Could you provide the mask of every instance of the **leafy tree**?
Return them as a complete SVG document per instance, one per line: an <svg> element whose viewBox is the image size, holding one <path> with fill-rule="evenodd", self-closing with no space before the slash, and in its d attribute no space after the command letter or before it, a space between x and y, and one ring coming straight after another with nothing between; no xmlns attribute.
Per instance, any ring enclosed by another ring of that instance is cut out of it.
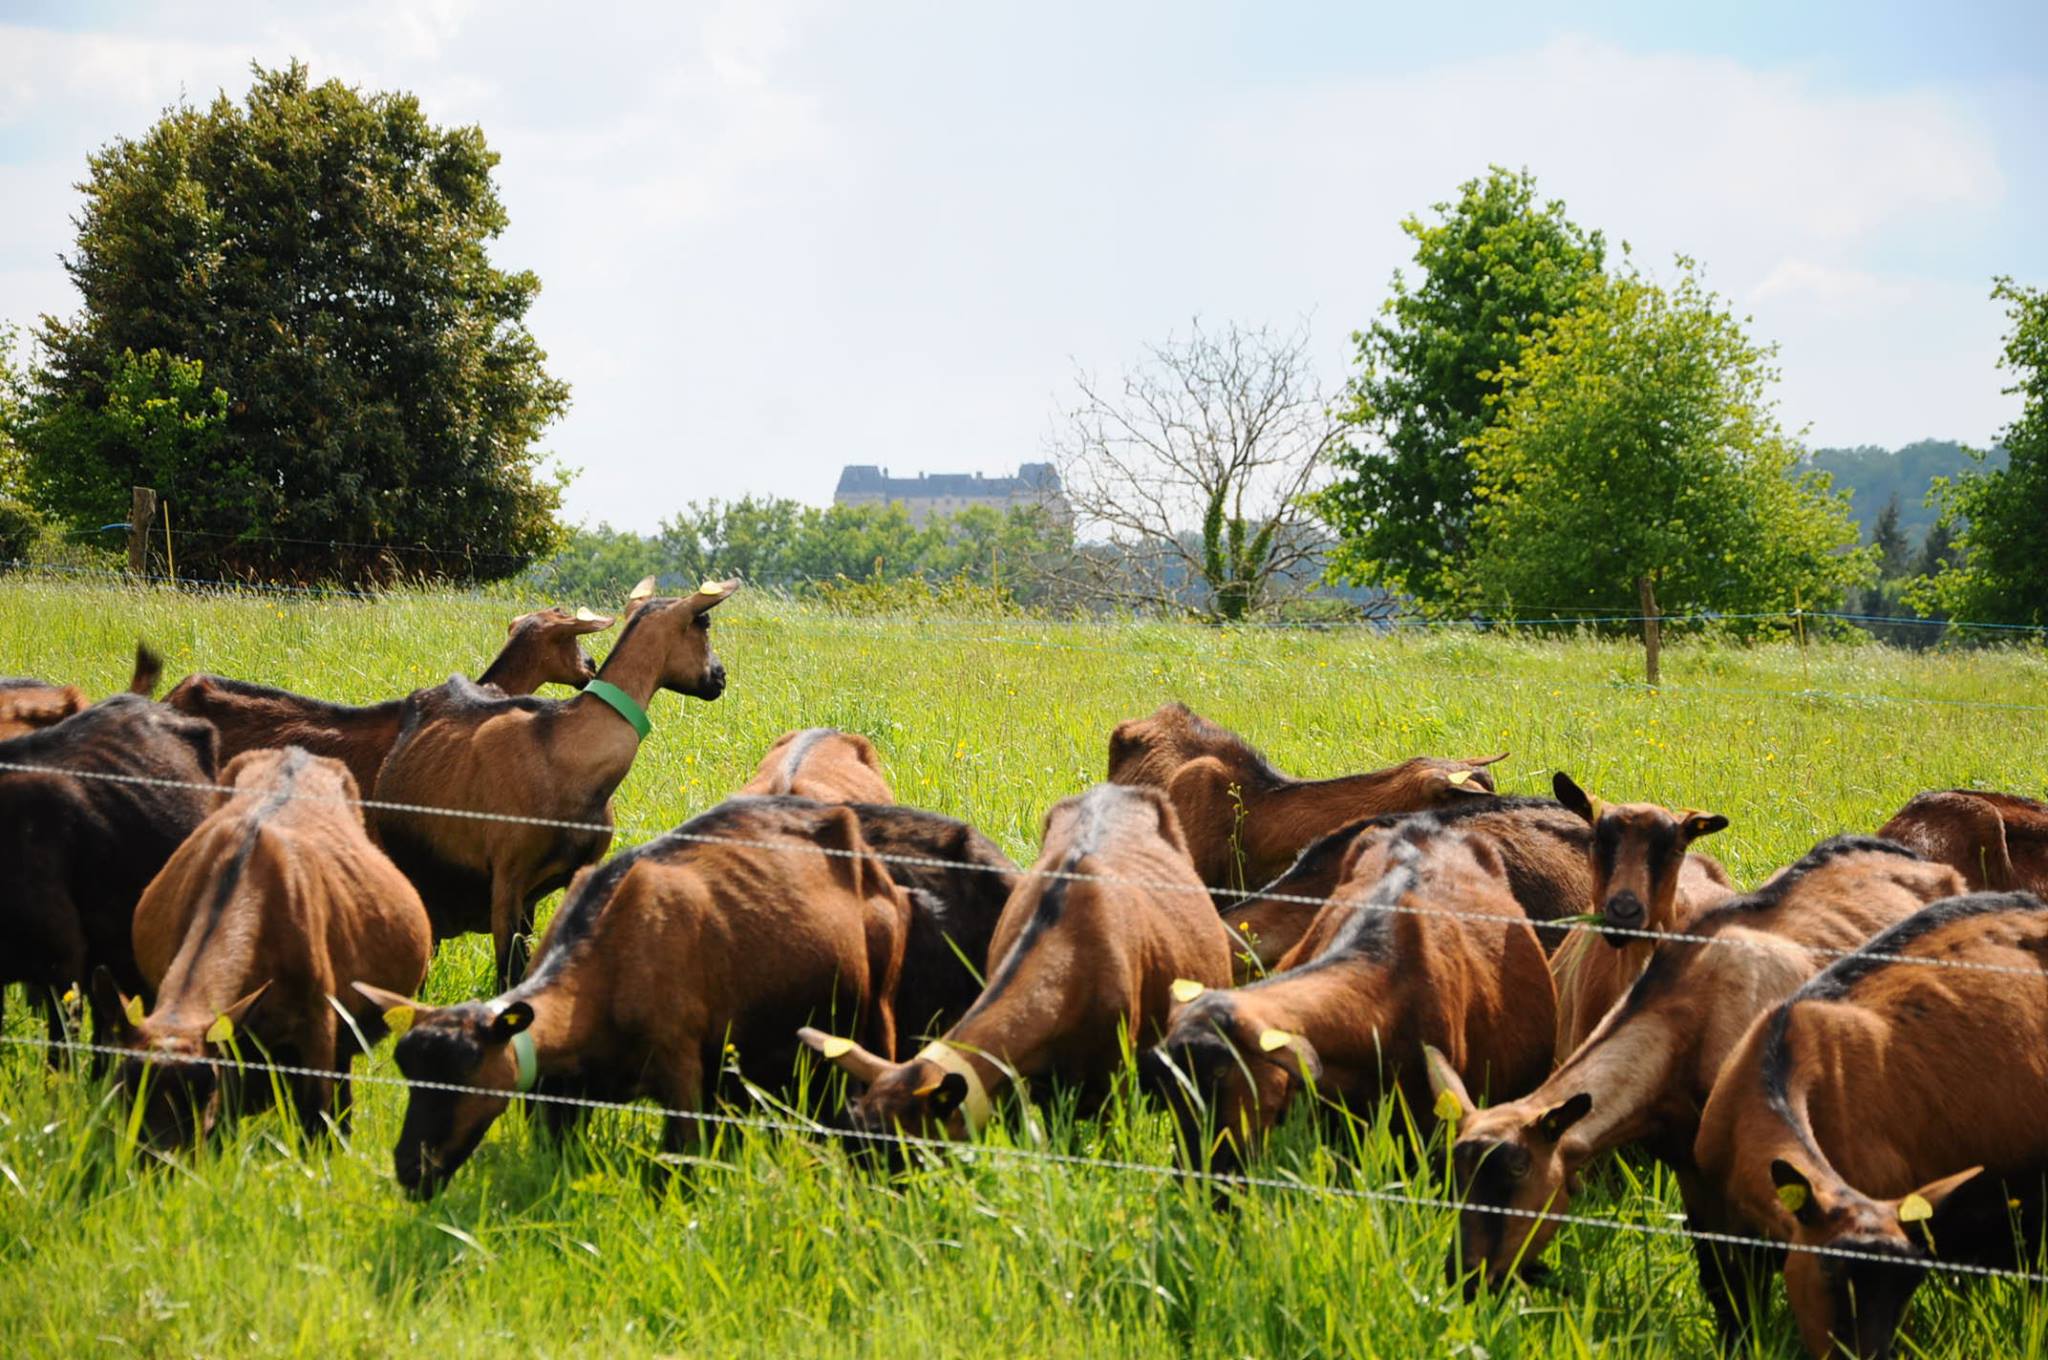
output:
<svg viewBox="0 0 2048 1360"><path fill-rule="evenodd" d="M223 456L222 444L229 404L226 392L206 380L204 364L151 350L141 355L126 350L115 356L95 399L53 403L42 411L31 433L29 474L37 499L85 529L127 516L130 487L187 488L214 479L212 508L219 513L254 513L259 470Z"/></svg>
<svg viewBox="0 0 2048 1360"><path fill-rule="evenodd" d="M12 326L0 325L0 565L29 558L41 529L41 519L28 502L29 491L25 456L15 436L22 419L24 380L12 357L18 332Z"/></svg>
<svg viewBox="0 0 2048 1360"><path fill-rule="evenodd" d="M601 523L595 528L576 528L567 535L567 541L554 558L535 569L534 588L551 592L555 600L568 606L585 605L606 613L620 606L633 585L646 576L661 573L666 565L660 542Z"/></svg>
<svg viewBox="0 0 2048 1360"><path fill-rule="evenodd" d="M1936 483L1935 495L1944 508L1943 524L1953 529L1959 563L1932 576L1931 597L1955 617L1991 623L2048 624L2048 554L2042 551L2042 526L2048 523L2048 291L2022 286L2005 277L1997 279L1991 296L2006 304L2011 324L2001 365L2016 376L2010 391L2022 396L2022 412L2001 437L2010 461L2002 471L1985 468Z"/></svg>
<svg viewBox="0 0 2048 1360"><path fill-rule="evenodd" d="M1911 549L1901 526L1902 507L1898 496L1895 492L1885 504L1870 532L1870 542L1875 551L1878 578L1886 581L1899 579L1907 575L1911 565Z"/></svg>
<svg viewBox="0 0 2048 1360"><path fill-rule="evenodd" d="M817 508L786 499L749 497L733 502L690 503L650 538L601 526L573 532L564 550L533 573L536 586L578 603L613 601L646 574L664 577L669 585L686 585L711 576L737 575L754 584L805 593L834 582L964 581L977 585L1000 585L1008 596L1028 604L1049 598L1048 572L1072 549L1071 528L1036 506L1004 511L980 506L915 527L901 505Z"/></svg>
<svg viewBox="0 0 2048 1360"><path fill-rule="evenodd" d="M1600 232L1586 232L1568 218L1562 201L1539 201L1533 176L1493 167L1486 177L1462 184L1457 201L1435 204L1436 221L1408 217L1401 227L1415 242L1415 281L1397 271L1380 319L1354 337L1357 371L1349 382L1341 417L1351 436L1332 456L1340 477L1317 497L1315 506L1341 539L1328 567L1333 580L1390 587L1437 611L1457 605L1461 566L1471 548L1473 481L1467 445L1489 423L1502 372L1517 360L1529 339L1576 305L1585 289L1601 277L1605 246Z"/></svg>
<svg viewBox="0 0 2048 1360"><path fill-rule="evenodd" d="M64 263L85 304L72 320L43 319L39 395L25 434L32 478L51 509L77 526L123 517L131 483L154 484L179 512L181 566L238 573L367 579L405 572L502 577L556 544L560 479L542 475L535 440L568 401L522 321L540 286L534 274L494 268L484 247L507 223L490 177L497 160L478 129L434 127L413 97L312 82L302 64L258 69L246 101L175 107L138 140L119 139L91 157L75 250ZM173 404L183 421L216 404L224 393L224 422L173 437L153 414L135 429L135 401ZM375 551L384 544L461 545L461 556Z"/></svg>
<svg viewBox="0 0 2048 1360"><path fill-rule="evenodd" d="M1486 606L1510 613L1584 609L1633 614L1641 579L1650 579L1663 610L1753 612L1827 605L1867 574L1868 558L1842 496L1829 493L1825 474L1797 472L1800 450L1779 428L1769 397L1773 351L1750 342L1738 321L1681 260L1682 276L1670 291L1633 276L1610 279L1503 370L1495 420L1471 442L1478 504L1473 520L1475 549L1465 587Z"/></svg>

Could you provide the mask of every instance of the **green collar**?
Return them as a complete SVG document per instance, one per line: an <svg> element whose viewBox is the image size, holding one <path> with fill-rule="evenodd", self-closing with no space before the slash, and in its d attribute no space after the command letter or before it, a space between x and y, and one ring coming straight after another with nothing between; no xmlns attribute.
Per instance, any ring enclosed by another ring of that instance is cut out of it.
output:
<svg viewBox="0 0 2048 1360"><path fill-rule="evenodd" d="M651 731L651 722L644 708L627 693L617 686L601 679L591 679L585 686L583 692L593 695L610 706L633 727L639 739L644 740Z"/></svg>
<svg viewBox="0 0 2048 1360"><path fill-rule="evenodd" d="M531 1092L535 1085L538 1075L537 1055L532 1030L528 1028L521 1030L513 1036L510 1042L517 1065L515 1090L520 1093Z"/></svg>

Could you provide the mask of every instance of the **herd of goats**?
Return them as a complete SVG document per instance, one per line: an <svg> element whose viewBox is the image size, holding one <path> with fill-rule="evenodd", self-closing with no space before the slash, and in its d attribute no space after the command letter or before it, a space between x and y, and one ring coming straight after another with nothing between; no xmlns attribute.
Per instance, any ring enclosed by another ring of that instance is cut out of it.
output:
<svg viewBox="0 0 2048 1360"><path fill-rule="evenodd" d="M1497 795L1485 761L1416 758L1377 772L1313 781L1281 775L1241 738L1172 703L1113 730L1106 782L1054 805L1028 872L968 823L898 804L866 738L823 728L784 735L736 797L609 860L611 800L649 730L645 707L659 688L710 701L725 689L709 621L735 581L667 599L636 587L615 645L599 669L580 639L615 622L585 610L524 615L489 670L373 707L348 707L204 674L152 701L160 666L140 649L134 691L91 704L72 685L0 680L0 982L24 982L58 1039L79 1005L158 1144L193 1140L270 1089L235 1077L244 1041L298 1072L284 1088L310 1133L348 1120L351 1058L389 1032L409 1090L394 1166L405 1191L426 1197L453 1175L518 1093L654 1101L667 1108L664 1146L681 1149L725 1078L787 1089L806 1047L850 1076L846 1136L975 1138L1007 1085L1058 1081L1099 1103L1138 1048L1138 1089L1171 1110L1188 1163L1226 1178L1243 1170L1290 1105L1364 1115L1398 1095L1424 1136L1445 1124L1460 1218L1450 1268L1473 1291L1533 1275L1589 1166L1631 1144L1673 1168L1723 1338L1742 1338L1777 1273L1812 1353L1887 1354L1915 1286L1941 1263L2032 1264L2042 1239L2048 1156L2048 908L2048 806L1973 790L1921 793L1873 836L1836 835L1745 894L1695 845L1726 817L1593 798L1559 772L1555 800ZM444 1007L416 1001L436 941L474 930L493 935L499 995ZM530 962L525 946L538 900L568 890ZM535 1117L565 1137L585 1107L542 1101ZM548 682L579 689L565 701L534 696Z"/></svg>

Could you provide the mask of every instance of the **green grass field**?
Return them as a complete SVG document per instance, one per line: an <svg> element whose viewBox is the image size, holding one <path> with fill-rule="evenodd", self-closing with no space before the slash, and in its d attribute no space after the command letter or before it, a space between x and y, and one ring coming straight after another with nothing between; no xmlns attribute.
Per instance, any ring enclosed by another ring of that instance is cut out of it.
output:
<svg viewBox="0 0 2048 1360"><path fill-rule="evenodd" d="M607 1113L566 1153L544 1150L510 1112L439 1200L416 1206L398 1194L389 1162L403 1096L394 1086L362 1086L352 1140L309 1148L274 1114L247 1121L206 1150L168 1165L132 1152L110 1099L79 1071L47 1072L40 1051L0 1047L0 1349L11 1355L788 1355L1712 1355L1712 1327L1683 1241L1578 1227L1561 1232L1551 1283L1465 1304L1442 1280L1452 1223L1446 1213L1314 1192L1330 1188L1438 1189L1380 1126L1333 1143L1297 1119L1259 1168L1307 1187L1255 1193L1220 1215L1201 1186L1133 1172L957 1157L892 1179L852 1168L839 1151L790 1136L732 1130L665 1195L648 1192L642 1171L658 1137L652 1117ZM1497 771L1505 792L1544 793L1557 767L1610 800L1645 798L1725 812L1734 825L1710 844L1746 886L1838 830L1871 831L1915 790L1965 783L2041 795L2048 656L2034 649L1913 656L1870 646L1669 645L1662 693L1643 691L1636 645L1590 639L1214 631L1188 626L838 617L745 595L719 612L714 636L733 683L717 704L658 697L654 733L615 801L624 844L675 825L740 783L776 735L796 725L841 725L874 737L901 799L971 820L1028 863L1045 807L1101 778L1110 726L1173 697L1249 736L1284 769L1317 776L1375 767L1409 755L1513 754ZM341 700L370 701L482 667L517 604L416 596L375 603L216 599L11 581L0 585L0 672L74 680L98 695L124 686L138 635L164 651L169 680L199 667ZM1923 1288L1906 1354L2039 1354L2048 1339L2048 1308L2018 1285ZM1093 1157L1170 1162L1168 1120L1138 1103L1086 1122L1057 1106L1009 1110L993 1139ZM1661 1225L1677 1221L1676 1192L1648 1162L1615 1164L1577 1208ZM485 992L488 942L472 936L442 947L427 990L443 1002ZM41 1033L17 998L7 1032ZM1783 1326L1765 1353L1793 1353ZM387 1044L369 1070L391 1074Z"/></svg>

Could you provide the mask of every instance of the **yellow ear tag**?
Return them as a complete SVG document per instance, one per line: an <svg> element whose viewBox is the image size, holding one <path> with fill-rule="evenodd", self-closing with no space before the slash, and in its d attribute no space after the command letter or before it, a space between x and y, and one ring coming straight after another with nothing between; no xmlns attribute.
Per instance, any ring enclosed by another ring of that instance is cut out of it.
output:
<svg viewBox="0 0 2048 1360"><path fill-rule="evenodd" d="M1440 1121L1455 1125L1463 1115L1463 1106L1453 1091L1447 1089L1439 1092L1436 1098L1433 1109L1436 1116Z"/></svg>
<svg viewBox="0 0 2048 1360"><path fill-rule="evenodd" d="M939 1089L943 1083L943 1077L914 1089L913 1095L919 1098L929 1097Z"/></svg>
<svg viewBox="0 0 2048 1360"><path fill-rule="evenodd" d="M231 1018L225 1014L220 1014L203 1035L208 1044L218 1044L226 1042L232 1038L235 1032L235 1025Z"/></svg>
<svg viewBox="0 0 2048 1360"><path fill-rule="evenodd" d="M390 1033L395 1036L405 1034L413 1025L416 1018L416 1009L409 1005L401 1005L390 1008L383 1012L383 1019Z"/></svg>
<svg viewBox="0 0 2048 1360"><path fill-rule="evenodd" d="M851 1039L838 1036L833 1036L826 1039L821 1050L822 1056L829 1060L837 1059L852 1051L855 1046Z"/></svg>
<svg viewBox="0 0 2048 1360"><path fill-rule="evenodd" d="M131 1026L139 1026L143 1023L145 1013L141 997L129 997L124 1004L124 1013Z"/></svg>
<svg viewBox="0 0 2048 1360"><path fill-rule="evenodd" d="M1900 1223L1915 1223L1931 1218L1932 1206L1923 1196L1916 1192L1907 1195L1898 1206L1897 1215Z"/></svg>
<svg viewBox="0 0 2048 1360"><path fill-rule="evenodd" d="M1787 1211L1796 1214L1806 1206L1808 1199L1808 1189L1802 1185L1788 1184L1777 1188L1776 1193L1779 1200Z"/></svg>
<svg viewBox="0 0 2048 1360"><path fill-rule="evenodd" d="M1199 996L1207 989L1196 980L1182 978L1174 981L1171 986L1171 994L1174 1000L1181 1003L1187 1003Z"/></svg>
<svg viewBox="0 0 2048 1360"><path fill-rule="evenodd" d="M1278 1029L1266 1029L1259 1037L1259 1045L1262 1051L1273 1052L1291 1043L1297 1036L1287 1031Z"/></svg>
<svg viewBox="0 0 2048 1360"><path fill-rule="evenodd" d="M713 596L720 596L726 593L727 587L721 582L706 580L698 588L698 593Z"/></svg>
<svg viewBox="0 0 2048 1360"><path fill-rule="evenodd" d="M1448 782L1454 786L1462 786L1470 780L1471 776L1470 772L1465 770L1458 770L1448 776Z"/></svg>

